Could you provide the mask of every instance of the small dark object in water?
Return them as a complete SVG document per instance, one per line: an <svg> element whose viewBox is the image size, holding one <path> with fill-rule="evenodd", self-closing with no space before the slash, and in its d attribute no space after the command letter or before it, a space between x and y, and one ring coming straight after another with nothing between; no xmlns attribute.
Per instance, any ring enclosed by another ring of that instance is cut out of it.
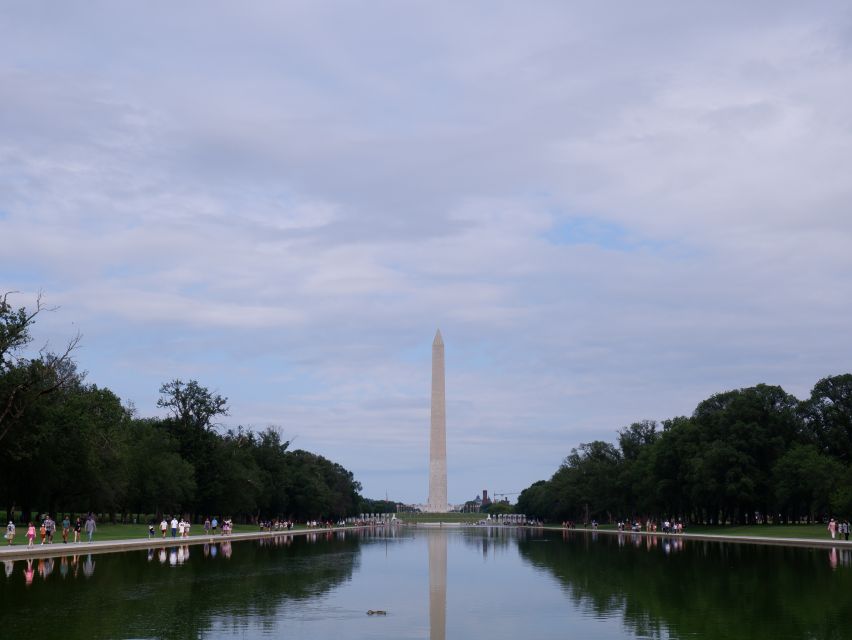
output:
<svg viewBox="0 0 852 640"><path fill-rule="evenodd" d="M369 615L387 615L387 611L381 610L368 610L367 613Z"/></svg>

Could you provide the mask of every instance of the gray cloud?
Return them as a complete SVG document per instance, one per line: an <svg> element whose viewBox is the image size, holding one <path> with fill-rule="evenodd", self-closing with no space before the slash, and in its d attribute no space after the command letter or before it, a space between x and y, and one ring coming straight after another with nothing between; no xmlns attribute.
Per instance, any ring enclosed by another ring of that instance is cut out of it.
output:
<svg viewBox="0 0 852 640"><path fill-rule="evenodd" d="M251 11L208 3L71 6L32 2L9 5L0 29L0 286L30 292L40 287L62 308L39 325L52 341L79 327L87 338L80 365L149 414L160 382L173 376L196 377L231 397L234 421L254 425L278 424L301 445L331 456L364 476L368 494L395 487L404 500L422 499L425 489L407 469L425 471L429 342L437 325L447 340L451 498L460 501L484 487L512 491L550 473L572 446L637 419L686 413L711 392L767 380L803 396L820 376L848 370L852 350L843 339L852 314L849 121L850 13L842 3L715 3L706 5L565 3L448 5L380 3L255 3Z"/></svg>

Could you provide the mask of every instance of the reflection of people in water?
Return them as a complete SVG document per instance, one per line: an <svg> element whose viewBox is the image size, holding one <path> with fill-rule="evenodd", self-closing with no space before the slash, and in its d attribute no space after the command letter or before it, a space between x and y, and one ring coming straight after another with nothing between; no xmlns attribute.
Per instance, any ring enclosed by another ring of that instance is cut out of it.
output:
<svg viewBox="0 0 852 640"><path fill-rule="evenodd" d="M211 557L216 558L218 554L218 548L216 544L212 544L210 550Z"/></svg>
<svg viewBox="0 0 852 640"><path fill-rule="evenodd" d="M14 570L14 561L9 560L5 560L7 561L4 561L5 575L8 579L11 576Z"/></svg>
<svg viewBox="0 0 852 640"><path fill-rule="evenodd" d="M60 574L63 579L67 578L69 568L68 564L68 560L67 556L62 556L60 560Z"/></svg>
<svg viewBox="0 0 852 640"><path fill-rule="evenodd" d="M165 564L167 557L165 548L161 548L159 551L158 555L158 559L161 564Z"/></svg>
<svg viewBox="0 0 852 640"><path fill-rule="evenodd" d="M32 559L29 559L26 561L26 565L24 569L25 583L28 586L32 584L34 577L35 572Z"/></svg>
<svg viewBox="0 0 852 640"><path fill-rule="evenodd" d="M223 542L221 545L221 550L223 555L226 559L230 558L232 554L231 543L229 542Z"/></svg>
<svg viewBox="0 0 852 640"><path fill-rule="evenodd" d="M86 559L83 565L83 573L86 578L90 578L93 574L95 569L95 563L92 558L92 554L86 555Z"/></svg>
<svg viewBox="0 0 852 640"><path fill-rule="evenodd" d="M38 572L42 579L47 579L52 573L54 566L54 560L50 558L39 560Z"/></svg>

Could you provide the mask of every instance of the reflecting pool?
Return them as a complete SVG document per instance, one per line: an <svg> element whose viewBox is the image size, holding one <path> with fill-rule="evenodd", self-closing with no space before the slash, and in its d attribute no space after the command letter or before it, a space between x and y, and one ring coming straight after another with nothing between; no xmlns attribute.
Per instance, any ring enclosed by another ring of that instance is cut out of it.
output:
<svg viewBox="0 0 852 640"><path fill-rule="evenodd" d="M385 638L585 638L852 638L852 550L728 544L675 538L506 529L402 529L272 537L264 540L189 546L163 546L144 551L5 562L0 580L0 626L4 637L88 639L135 638Z"/></svg>

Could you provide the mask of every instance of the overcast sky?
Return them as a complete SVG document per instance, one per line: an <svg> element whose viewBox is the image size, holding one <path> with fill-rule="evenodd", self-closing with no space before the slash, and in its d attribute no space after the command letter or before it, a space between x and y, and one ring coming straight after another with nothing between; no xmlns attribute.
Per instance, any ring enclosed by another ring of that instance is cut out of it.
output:
<svg viewBox="0 0 852 640"><path fill-rule="evenodd" d="M852 371L852 13L848 2L303 2L0 2L0 289L21 291L14 302L31 305L39 288L59 311L39 318L36 339L58 345L79 330L84 338L76 357L89 382L109 387L145 415L155 415L159 384L173 378L195 379L231 400L227 425L279 426L286 437L353 470L368 496L418 502L426 500L431 342L438 327L446 343L449 498L458 503L482 491L512 493L551 475L573 446L594 438L613 440L617 429L636 420L686 415L712 393L767 381L803 398L820 377Z"/></svg>

